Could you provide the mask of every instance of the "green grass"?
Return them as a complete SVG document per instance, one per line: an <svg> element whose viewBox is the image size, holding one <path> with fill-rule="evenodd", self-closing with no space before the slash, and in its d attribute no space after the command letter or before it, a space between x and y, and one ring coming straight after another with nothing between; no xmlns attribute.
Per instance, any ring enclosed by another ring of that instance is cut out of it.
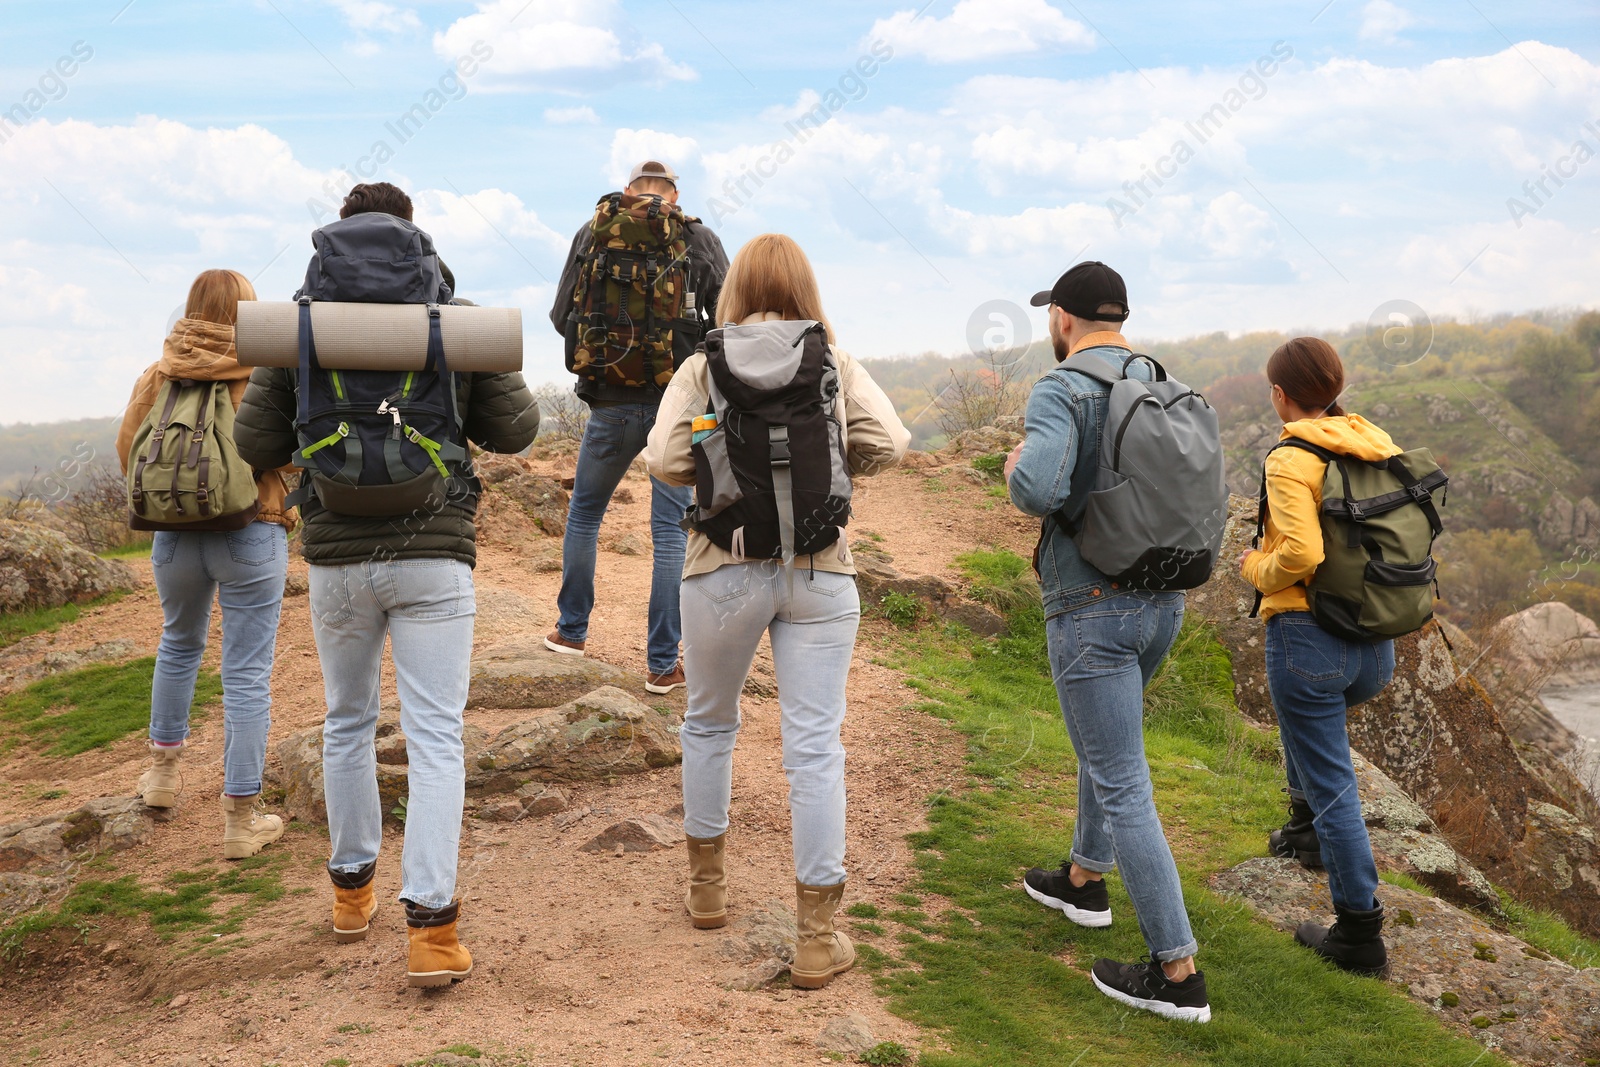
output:
<svg viewBox="0 0 1600 1067"><path fill-rule="evenodd" d="M105 917L144 918L164 940L174 940L183 934L199 932L187 945L190 950L213 949L225 938L237 934L251 911L283 896L282 867L290 861L287 851L275 851L228 863L225 867L174 872L166 877L159 888L146 887L132 874L110 880L86 880L76 885L57 909L24 915L0 927L0 958L13 959L22 952L31 936L65 928L85 937L97 920Z"/></svg>
<svg viewBox="0 0 1600 1067"><path fill-rule="evenodd" d="M108 745L149 725L151 684L156 660L152 656L119 665L96 665L42 679L0 701L0 721L11 735L0 752L20 742L41 746L47 755L70 756ZM222 688L216 672L202 669L196 686L194 706L197 710L220 699Z"/></svg>
<svg viewBox="0 0 1600 1067"><path fill-rule="evenodd" d="M41 632L52 632L75 621L88 609L113 603L122 597L123 593L115 593L80 604L68 604L60 607L0 613L0 650L32 635Z"/></svg>
<svg viewBox="0 0 1600 1067"><path fill-rule="evenodd" d="M103 558L112 559L148 556L152 548L152 539L146 538L129 542L98 554Z"/></svg>
<svg viewBox="0 0 1600 1067"><path fill-rule="evenodd" d="M950 628L891 635L893 659L924 697L924 710L949 722L968 739L967 789L937 795L930 804L928 831L913 836L918 876L907 888L918 909L888 913L889 935L859 950L894 1012L939 1033L949 1052L924 1051L919 1062L930 1067L1041 1065L1217 1064L1274 1067L1504 1064L1468 1039L1451 1034L1395 987L1335 971L1255 916L1247 906L1209 891L1208 875L1260 853L1265 829L1281 819L1281 776L1273 737L1246 727L1233 709L1228 657L1203 625L1189 624L1148 692L1146 742L1159 811L1176 856L1212 999L1213 1021L1205 1026L1175 1024L1116 1004L1095 991L1086 974L1096 956L1135 960L1146 953L1127 896L1115 874L1108 881L1118 922L1104 931L1078 928L1028 899L1017 886L1026 867L1058 864L1070 852L1076 769L1044 655L1044 625L1036 594L1027 589L1027 563L1009 552L985 552L963 557L976 596L1009 606L1011 635L987 642Z"/></svg>
<svg viewBox="0 0 1600 1067"><path fill-rule="evenodd" d="M1600 967L1600 942L1573 931L1559 916L1518 903L1502 890L1498 890L1509 921L1510 932L1525 942L1536 952L1541 952L1579 968Z"/></svg>

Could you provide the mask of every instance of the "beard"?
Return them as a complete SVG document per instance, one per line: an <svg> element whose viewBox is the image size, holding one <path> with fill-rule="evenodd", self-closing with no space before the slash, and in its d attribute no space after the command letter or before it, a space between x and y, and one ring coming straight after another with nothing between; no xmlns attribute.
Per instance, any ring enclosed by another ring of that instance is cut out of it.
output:
<svg viewBox="0 0 1600 1067"><path fill-rule="evenodd" d="M1050 338L1056 362L1064 362L1068 357L1070 349L1065 338L1058 329L1055 318L1053 316L1050 323Z"/></svg>

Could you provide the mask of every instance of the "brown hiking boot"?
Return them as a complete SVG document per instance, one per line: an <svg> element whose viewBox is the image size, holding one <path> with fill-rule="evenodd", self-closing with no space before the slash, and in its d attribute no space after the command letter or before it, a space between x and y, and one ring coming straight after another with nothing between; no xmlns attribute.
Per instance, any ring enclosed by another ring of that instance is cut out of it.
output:
<svg viewBox="0 0 1600 1067"><path fill-rule="evenodd" d="M856 956L853 946L847 936L834 930L834 913L843 896L845 883L829 887L810 886L797 882L797 943L791 971L791 984L798 988L817 989L826 986L835 976L853 968Z"/></svg>
<svg viewBox="0 0 1600 1067"><path fill-rule="evenodd" d="M429 909L405 900L409 940L408 984L413 987L429 987L446 986L469 975L473 967L471 954L458 942L457 925L460 904L457 900L443 908Z"/></svg>
<svg viewBox="0 0 1600 1067"><path fill-rule="evenodd" d="M282 836L284 829L281 817L259 810L259 795L248 797L220 797L225 819L223 850L225 859L240 859L255 855L265 846Z"/></svg>
<svg viewBox="0 0 1600 1067"><path fill-rule="evenodd" d="M694 927L701 929L716 929L726 925L726 874L723 854L726 836L725 832L717 837L707 839L687 837L687 844L690 860L690 883L685 900Z"/></svg>
<svg viewBox="0 0 1600 1067"><path fill-rule="evenodd" d="M580 656L585 655L586 641L571 641L563 637L558 630L554 630L544 638L544 646L551 651L565 655Z"/></svg>
<svg viewBox="0 0 1600 1067"><path fill-rule="evenodd" d="M161 746L151 742L148 747L155 763L143 773L138 783L138 790L145 805L154 808L169 808L173 806L181 784L178 766L180 757L186 745Z"/></svg>
<svg viewBox="0 0 1600 1067"><path fill-rule="evenodd" d="M676 688L686 686L685 677L681 660L670 672L660 674L654 673L647 673L645 688L647 692L658 695L666 695Z"/></svg>
<svg viewBox="0 0 1600 1067"><path fill-rule="evenodd" d="M358 871L346 873L327 868L334 887L333 924L334 939L340 943L350 943L363 940L367 937L371 919L377 907L373 885L376 865L375 859Z"/></svg>

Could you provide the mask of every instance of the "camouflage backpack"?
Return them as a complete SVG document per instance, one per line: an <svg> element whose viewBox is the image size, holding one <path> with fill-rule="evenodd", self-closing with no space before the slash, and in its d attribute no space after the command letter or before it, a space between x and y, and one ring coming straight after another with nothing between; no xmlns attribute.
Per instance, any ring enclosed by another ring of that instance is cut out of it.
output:
<svg viewBox="0 0 1600 1067"><path fill-rule="evenodd" d="M567 369L581 377L615 386L664 389L674 373L675 349L687 355L699 341L702 330L690 281L687 225L692 221L676 206L654 195L634 195L618 192L600 199L590 229L591 241L580 261L573 305L565 329Z"/></svg>

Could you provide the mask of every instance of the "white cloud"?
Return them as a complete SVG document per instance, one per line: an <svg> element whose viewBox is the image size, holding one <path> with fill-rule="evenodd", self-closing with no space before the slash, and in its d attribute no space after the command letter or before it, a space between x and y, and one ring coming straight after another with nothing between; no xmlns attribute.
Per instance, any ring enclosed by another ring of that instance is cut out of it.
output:
<svg viewBox="0 0 1600 1067"><path fill-rule="evenodd" d="M459 19L433 38L435 53L447 59L470 53L475 46L492 48L493 60L484 67L491 81L528 88L549 87L572 89L574 76L584 75L598 87L637 81L657 83L695 78L692 68L673 62L658 43L642 41L625 19L618 0L478 0L476 12Z"/></svg>
<svg viewBox="0 0 1600 1067"><path fill-rule="evenodd" d="M699 162L700 148L695 139L649 129L622 128L615 131L605 172L606 180L616 188L621 188L636 165L649 159L665 163L681 176L686 167Z"/></svg>
<svg viewBox="0 0 1600 1067"><path fill-rule="evenodd" d="M1358 32L1361 40L1392 44L1396 42L1401 31L1415 24L1416 20L1411 13L1388 0L1370 0L1362 9L1362 21Z"/></svg>
<svg viewBox="0 0 1600 1067"><path fill-rule="evenodd" d="M543 114L545 121L555 125L596 124L601 120L593 108L586 106L576 107L546 108Z"/></svg>
<svg viewBox="0 0 1600 1067"><path fill-rule="evenodd" d="M421 23L414 11L376 0L331 0L332 5L341 13L352 28L362 31L378 30L393 33L421 29Z"/></svg>
<svg viewBox="0 0 1600 1067"><path fill-rule="evenodd" d="M883 39L903 55L919 55L935 63L959 63L1050 50L1089 51L1095 47L1095 34L1086 25L1068 18L1045 0L960 0L946 18L933 18L908 9L876 21L867 35L867 40Z"/></svg>

